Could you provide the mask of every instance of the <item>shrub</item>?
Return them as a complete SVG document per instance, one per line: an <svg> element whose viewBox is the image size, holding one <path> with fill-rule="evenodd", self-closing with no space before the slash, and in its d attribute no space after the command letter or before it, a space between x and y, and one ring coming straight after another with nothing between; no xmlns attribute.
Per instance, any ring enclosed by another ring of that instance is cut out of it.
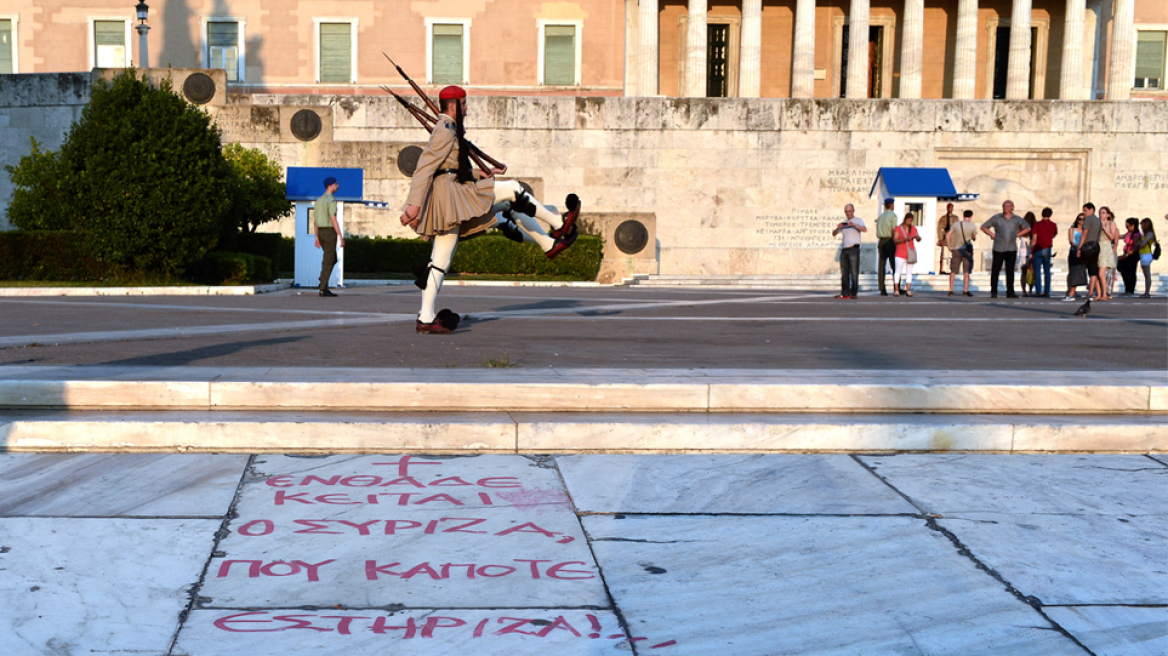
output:
<svg viewBox="0 0 1168 656"><path fill-rule="evenodd" d="M72 126L58 154L35 152L8 169L20 200L9 208L9 217L18 228L68 228L84 233L87 253L94 259L125 274L144 272L164 277L178 276L214 246L229 215L231 171L221 152L220 133L207 114L177 96L166 79L157 88L139 79L131 68L110 83L98 80L80 120Z"/></svg>
<svg viewBox="0 0 1168 656"><path fill-rule="evenodd" d="M224 146L223 153L232 173L230 216L230 224L243 233L255 233L257 227L265 223L276 220L291 213L294 205L285 197L285 186L282 180L283 171L279 164L272 161L260 150L233 143Z"/></svg>
<svg viewBox="0 0 1168 656"><path fill-rule="evenodd" d="M211 285L238 285L247 283L268 282L272 281L272 264L269 258L243 253L223 251L212 251L193 265L188 272L188 277L200 283Z"/></svg>
<svg viewBox="0 0 1168 656"><path fill-rule="evenodd" d="M554 260L549 260L535 244L517 244L499 235L489 234L462 242L458 246L452 266L452 272L475 274L519 275L544 275L583 280L594 280L599 270L603 244L601 238L596 236L581 236L574 245ZM345 271L351 273L408 273L429 263L431 244L419 239L374 238L354 236L345 239ZM292 270L290 261L286 267L281 264L281 270Z"/></svg>
<svg viewBox="0 0 1168 656"><path fill-rule="evenodd" d="M39 280L72 281L101 280L109 275L107 268L86 254L83 236L73 231L12 231L0 233L0 280Z"/></svg>

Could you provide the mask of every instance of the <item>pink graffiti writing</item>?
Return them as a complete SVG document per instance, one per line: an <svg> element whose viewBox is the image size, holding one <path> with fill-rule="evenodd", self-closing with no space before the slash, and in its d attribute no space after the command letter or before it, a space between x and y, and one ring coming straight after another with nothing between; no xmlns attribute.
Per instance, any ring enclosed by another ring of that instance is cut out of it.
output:
<svg viewBox="0 0 1168 656"><path fill-rule="evenodd" d="M499 530L497 525L491 527L491 521L485 518L443 517L427 521L399 519L376 519L360 522L335 519L296 519L291 522L298 527L292 532L297 534L320 535L395 536L406 532L413 534L436 535L454 533L472 534L499 537L530 534L543 536L563 545L574 541L575 537L543 528L532 522L528 522ZM237 529L238 534L249 537L260 537L272 534L276 528L275 521L266 519L250 520Z"/></svg>
<svg viewBox="0 0 1168 656"><path fill-rule="evenodd" d="M398 619L391 616L377 616L301 613L288 614L265 611L252 611L223 616L215 620L213 624L219 630L235 633L279 632L293 630L305 630L351 636L355 632L394 636L404 639L431 639L441 636L456 636L469 632L473 639L487 639L509 635L519 635L531 638L546 638L553 635L568 638L601 639L651 643L646 646L652 649L669 647L677 644L676 639L657 643L646 637L630 637L621 631L604 635L601 623L595 614L586 614L583 619L559 615L552 619L508 617L487 617L479 620L445 616L409 617ZM586 621L592 632L582 633L576 626L584 626Z"/></svg>
<svg viewBox="0 0 1168 656"><path fill-rule="evenodd" d="M482 578L495 578L517 574L521 577L528 576L533 579L547 578L563 580L595 579L595 574L588 570L568 569L568 567L577 565L588 567L587 563L580 561L569 561L557 563L546 568L541 572L540 564L553 562L549 560L513 559L517 563L526 563L528 567L492 564L486 565L445 563L436 567L426 561L401 571L402 563L396 562L379 565L376 560L365 560L366 578L371 581L378 580L384 576L394 576L407 580L423 575L433 580L450 579L453 570L457 570L456 575L471 580Z"/></svg>

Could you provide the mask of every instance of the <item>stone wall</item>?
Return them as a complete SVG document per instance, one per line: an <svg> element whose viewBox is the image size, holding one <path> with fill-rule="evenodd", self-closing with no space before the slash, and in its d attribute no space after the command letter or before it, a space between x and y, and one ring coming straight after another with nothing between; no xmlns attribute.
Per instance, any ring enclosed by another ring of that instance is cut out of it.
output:
<svg viewBox="0 0 1168 656"><path fill-rule="evenodd" d="M558 204L569 191L578 193L590 213L635 213L655 215L660 273L751 274L835 271L836 249L830 232L848 202L871 224L878 204L867 196L879 167L948 167L959 192L981 193L980 200L958 206L974 210L979 223L998 210L1005 199L1013 199L1021 212L1051 206L1063 231L1085 201L1109 206L1120 216L1154 217L1165 235L1168 229L1162 218L1168 209L1168 102L1114 102L903 100L556 98L471 98L468 121L474 142L510 166L509 173L533 183L547 203ZM367 168L366 196L395 202L404 199L409 180L396 166L396 155L407 145L424 143L425 133L392 99L379 97L253 96L224 108L239 118L259 107L313 105L332 114L333 143L281 143L273 132L261 141L244 120L232 119L225 136L267 149L285 165L358 166ZM403 234L394 212L357 211L350 228L368 234Z"/></svg>
<svg viewBox="0 0 1168 656"><path fill-rule="evenodd" d="M980 193L980 200L959 206L972 209L980 223L1011 198L1022 212L1051 206L1063 230L1084 201L1110 206L1119 217L1154 217L1162 235L1168 230L1168 102L1114 102L906 100L861 100L473 97L468 118L472 140L510 167L508 174L529 182L546 203L560 205L566 193L578 192L597 232L605 232L605 221L633 215L653 218L652 259L639 258L630 271L709 274L825 273L836 270L836 249L830 232L846 203L855 203L858 216L873 224L878 202L867 197L878 167L949 167L958 191ZM365 197L399 204L410 183L396 161L406 146L424 144L426 133L391 97L232 95L226 105L208 107L229 140L261 148L285 166L340 166L366 169ZM28 124L48 116L34 107L58 108L72 118L85 95L76 89L52 103L30 93L27 107L0 107L5 164L27 151ZM360 234L405 236L394 211L348 210L346 230ZM308 141L290 131L292 117L305 108L319 115L323 129ZM57 119L36 124L47 146L54 148L66 126ZM291 235L291 220L273 228ZM0 203L5 202L8 187L0 185Z"/></svg>
<svg viewBox="0 0 1168 656"><path fill-rule="evenodd" d="M91 81L90 73L0 75L0 230L12 229L5 213L13 189L10 178L3 166L18 164L21 157L29 154L31 147L30 138L35 138L42 149L51 150L59 149L72 123L80 118L81 112L90 97Z"/></svg>

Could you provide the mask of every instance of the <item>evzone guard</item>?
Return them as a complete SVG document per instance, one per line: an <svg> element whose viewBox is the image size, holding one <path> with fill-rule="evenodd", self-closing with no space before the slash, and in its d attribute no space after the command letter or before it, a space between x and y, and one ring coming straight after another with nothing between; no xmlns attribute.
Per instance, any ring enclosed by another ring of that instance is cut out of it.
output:
<svg viewBox="0 0 1168 656"><path fill-rule="evenodd" d="M484 164L485 155L466 140L464 121L467 109L466 91L458 86L448 86L440 91L436 119L431 127L423 111L398 97L425 126L432 129L430 140L419 159L400 221L433 244L430 262L417 284L423 289L422 305L416 323L417 333L446 334L456 329L460 316L447 309L436 311L436 300L460 239L467 239L497 226L496 213L501 212L510 219L497 225L512 239L535 242L549 258L554 258L574 243L578 234L577 223L581 204L575 194L570 194L566 200L567 212L558 216L525 192L517 180L497 181L494 176L505 173L507 166L490 159L491 166ZM478 165L478 171L471 167L472 158ZM548 225L550 230L545 231L540 222Z"/></svg>

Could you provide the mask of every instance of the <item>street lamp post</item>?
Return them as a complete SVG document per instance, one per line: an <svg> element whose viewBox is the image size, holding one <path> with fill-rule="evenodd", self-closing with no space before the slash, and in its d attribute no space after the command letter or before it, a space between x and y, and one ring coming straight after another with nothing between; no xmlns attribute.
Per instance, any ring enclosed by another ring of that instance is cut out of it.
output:
<svg viewBox="0 0 1168 656"><path fill-rule="evenodd" d="M144 69L149 68L148 44L147 37L150 27L146 24L149 8L144 0L140 0L136 6L136 12L139 23L136 27L139 37L139 68Z"/></svg>

